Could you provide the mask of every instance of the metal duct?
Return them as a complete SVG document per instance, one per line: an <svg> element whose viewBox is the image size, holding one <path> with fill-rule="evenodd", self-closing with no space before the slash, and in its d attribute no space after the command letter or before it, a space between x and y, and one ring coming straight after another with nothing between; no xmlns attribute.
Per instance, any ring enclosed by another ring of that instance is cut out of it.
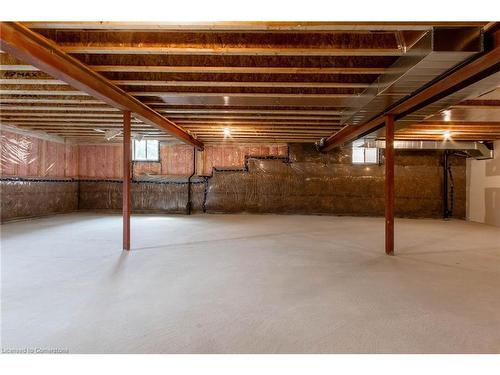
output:
<svg viewBox="0 0 500 375"><path fill-rule="evenodd" d="M348 114L341 120L344 125L359 125L368 121L386 110L397 102L413 93L430 82L483 50L483 36L481 28L473 27L461 28L436 28L423 34L396 62L369 87L361 94L356 104L354 115Z"/></svg>
<svg viewBox="0 0 500 375"><path fill-rule="evenodd" d="M494 151L489 149L484 143L468 141L422 141L400 140L396 140L394 143L394 148L398 149L419 150L449 150L462 151L466 152L469 156L479 160L486 159L493 159ZM367 140L359 147L374 148L385 148L385 140Z"/></svg>
<svg viewBox="0 0 500 375"><path fill-rule="evenodd" d="M441 111L459 103L464 100L477 98L479 96L497 87L500 80L500 72L497 72L475 83L455 92L420 109L401 119L397 120L396 125L396 130L402 129L409 125L415 124L425 120L435 115ZM382 129L374 135L379 136L383 134Z"/></svg>

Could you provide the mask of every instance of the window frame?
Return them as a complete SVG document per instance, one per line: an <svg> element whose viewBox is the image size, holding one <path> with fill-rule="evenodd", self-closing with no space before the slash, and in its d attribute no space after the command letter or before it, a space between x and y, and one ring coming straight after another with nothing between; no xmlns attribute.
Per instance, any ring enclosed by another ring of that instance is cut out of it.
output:
<svg viewBox="0 0 500 375"><path fill-rule="evenodd" d="M375 148L358 147L360 146L358 145L362 143L354 142L352 144L352 150L357 149L362 149L363 151L363 161L361 162L355 162L352 153L351 156L351 163L354 165L379 165L381 160L380 155L380 149L375 147ZM367 161L366 156L366 150L368 150L369 149L374 149L376 153L376 156L375 161Z"/></svg>
<svg viewBox="0 0 500 375"><path fill-rule="evenodd" d="M160 161L160 142L159 140L151 139L143 139L140 141L135 139L134 139L132 143L132 162L137 163L159 163ZM147 154L148 146L148 141L156 141L157 143L157 158L155 159L147 159L148 153ZM136 142L140 142L144 140L146 147L145 145L145 150L146 158L144 159L137 159L136 156L135 152L136 148Z"/></svg>

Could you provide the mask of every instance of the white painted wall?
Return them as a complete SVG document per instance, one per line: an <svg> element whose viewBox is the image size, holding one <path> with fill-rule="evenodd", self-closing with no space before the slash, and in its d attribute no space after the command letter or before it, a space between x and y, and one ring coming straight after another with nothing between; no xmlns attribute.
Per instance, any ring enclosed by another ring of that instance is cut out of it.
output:
<svg viewBox="0 0 500 375"><path fill-rule="evenodd" d="M494 145L495 156L493 160L481 160L467 159L467 216L468 220L493 225L500 226L500 141L496 141Z"/></svg>

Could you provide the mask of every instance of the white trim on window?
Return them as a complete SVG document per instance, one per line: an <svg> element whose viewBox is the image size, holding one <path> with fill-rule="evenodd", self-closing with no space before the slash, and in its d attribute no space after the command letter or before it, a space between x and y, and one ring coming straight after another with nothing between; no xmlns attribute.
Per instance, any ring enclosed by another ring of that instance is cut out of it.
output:
<svg viewBox="0 0 500 375"><path fill-rule="evenodd" d="M132 144L132 160L135 161L156 162L160 161L160 155L159 140L149 140L143 139L141 140L134 140Z"/></svg>

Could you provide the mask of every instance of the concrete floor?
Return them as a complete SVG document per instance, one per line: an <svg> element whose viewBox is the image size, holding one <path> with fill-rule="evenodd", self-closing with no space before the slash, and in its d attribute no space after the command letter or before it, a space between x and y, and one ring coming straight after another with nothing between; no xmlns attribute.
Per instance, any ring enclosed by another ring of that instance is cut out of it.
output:
<svg viewBox="0 0 500 375"><path fill-rule="evenodd" d="M133 252L121 252L121 217L114 215L81 213L2 225L2 348L66 348L71 353L483 353L500 353L500 228L462 221L418 220L396 220L397 257L383 255L383 219L317 216L231 215L163 216L136 216L132 218Z"/></svg>

